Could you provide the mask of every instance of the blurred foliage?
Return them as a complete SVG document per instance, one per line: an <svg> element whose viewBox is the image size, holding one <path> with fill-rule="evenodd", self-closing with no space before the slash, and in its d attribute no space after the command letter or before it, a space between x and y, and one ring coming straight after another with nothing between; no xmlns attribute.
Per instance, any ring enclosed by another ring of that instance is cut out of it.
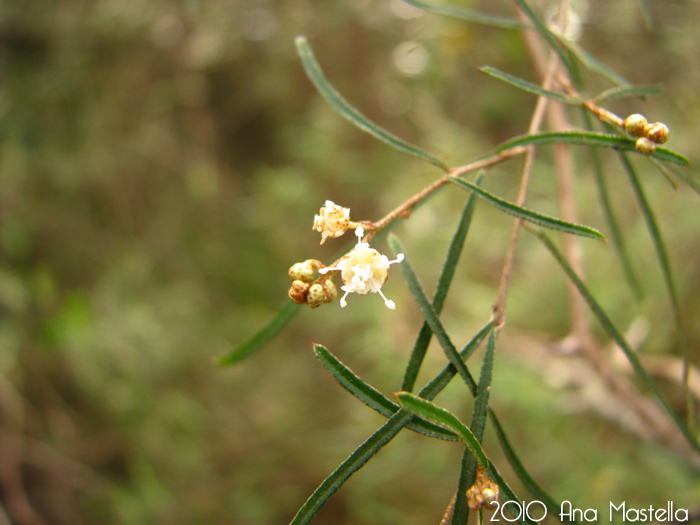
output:
<svg viewBox="0 0 700 525"><path fill-rule="evenodd" d="M470 160L526 129L534 98L477 71L486 64L534 81L519 33L426 15L395 0L162 0L4 0L0 2L0 435L2 508L19 524L275 524L288 522L317 484L383 420L347 395L314 360L312 342L322 343L383 392L395 391L422 318L399 277L388 284L398 311L388 312L379 300L304 312L262 353L235 369L216 369L211 360L248 336L286 300L288 266L310 257L331 259L337 246L318 246L311 219L326 198L350 207L354 216L375 220L436 177L438 171L372 140L335 115L305 78L294 50L294 35L307 34L328 77L351 102L382 126L455 164ZM496 362L492 400L526 465L556 497L604 509L609 501L690 505L700 497L698 473L658 446L644 443L587 407L554 376L542 382L543 369L514 338ZM580 0L583 47L632 82L665 84L664 99L610 102L619 115L640 111L670 125L672 146L699 165L696 124L700 118L700 43L695 37L700 3L650 0L655 33L646 32L636 1ZM458 476L461 449L404 432L341 490L317 516L315 524L437 524ZM641 317L650 323L643 353L666 355L676 347L671 311L645 226L614 156L604 156L609 182L647 299L636 305L624 285L619 264L610 246L587 244L588 278L599 298L622 327ZM484 321L494 296L510 220L481 205L443 318L454 338L465 342ZM676 270L693 361L700 357L700 257L698 197L684 187L675 192L651 166L642 172ZM524 236L509 301L508 330L541 338L567 334L565 281L537 240ZM429 292L439 270L433 254L444 253L466 194L452 188L439 194L399 227L417 271ZM528 206L556 216L551 165L542 153ZM576 183L583 222L603 226L591 173L581 172ZM507 164L490 171L486 186L507 199L515 196L517 167ZM458 412L471 409L456 384L439 401ZM466 1L484 12L510 14L508 2ZM424 377L443 366L445 358L437 350L429 356ZM487 429L486 449L498 459L494 438Z"/></svg>

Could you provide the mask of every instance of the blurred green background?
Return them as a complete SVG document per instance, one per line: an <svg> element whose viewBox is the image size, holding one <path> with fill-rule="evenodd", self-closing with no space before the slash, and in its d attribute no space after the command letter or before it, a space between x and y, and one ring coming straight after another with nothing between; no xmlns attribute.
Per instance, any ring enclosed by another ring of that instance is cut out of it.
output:
<svg viewBox="0 0 700 525"><path fill-rule="evenodd" d="M351 208L353 219L375 220L439 176L437 169L394 151L352 127L329 108L304 75L294 50L293 37L305 33L332 83L371 119L456 166L492 150L500 141L525 132L536 99L477 71L484 64L536 81L519 33L426 15L396 0L89 0L3 0L0 9L0 524L287 524L315 487L383 421L342 389L314 359L311 342L323 343L360 376L387 394L397 389L422 318L398 272L383 289L398 307L389 312L378 297L351 296L345 310L336 303L302 313L265 349L238 367L218 369L212 361L255 332L286 300L289 265L309 258L331 260L344 241L320 242L310 224L326 198ZM700 498L700 480L686 459L637 436L634 424L580 359L545 350L568 331L564 278L537 241L525 234L521 242L509 303L508 325L501 339L491 399L525 464L554 497L598 510L604 522L609 501L648 506L693 506ZM573 2L581 18L580 45L631 82L665 84L665 98L611 102L609 108L623 116L637 111L670 125L670 146L699 164L698 141L700 66L700 2L650 0L655 32L646 31L638 3L630 0ZM438 523L458 481L461 447L404 432L343 487L315 519L316 524L419 524ZM584 240L588 277L594 292L623 330L636 321L643 356L676 356L677 336L662 279L645 226L618 160L610 152L602 155L618 214L646 297L636 304L611 245ZM682 183L676 192L650 164L636 160L674 263L693 361L700 359L700 200ZM457 347L463 345L489 317L511 220L481 203L443 317ZM395 228L429 294L467 194L449 187ZM586 153L577 151L577 197L582 222L606 231ZM535 172L528 206L558 216L550 150L544 148ZM511 161L490 171L486 187L506 198L515 199L520 161ZM468 421L472 402L457 380L437 401ZM440 348L431 346L421 385L446 364ZM508 480L518 487L489 430L485 446ZM511 15L510 3L472 0L464 4L487 12ZM682 412L678 383L659 376L660 383ZM591 94L611 85L590 77ZM554 4L538 2L535 8L545 17Z"/></svg>

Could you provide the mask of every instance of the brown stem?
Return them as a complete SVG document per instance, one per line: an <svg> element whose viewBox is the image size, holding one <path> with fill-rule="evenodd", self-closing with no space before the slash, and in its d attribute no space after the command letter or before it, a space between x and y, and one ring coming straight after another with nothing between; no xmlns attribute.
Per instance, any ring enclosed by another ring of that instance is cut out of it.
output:
<svg viewBox="0 0 700 525"><path fill-rule="evenodd" d="M499 328L505 324L505 310L509 280L512 272L519 231L522 221L519 217L514 220L506 252L496 301L492 308L492 314L494 321L494 327ZM516 202L517 206L523 206L527 196L527 190L533 165L534 165L535 147L529 146L526 151L518 195ZM533 134L539 129L548 101L547 97L539 97L538 101L529 126L528 134ZM542 84L544 89L548 89L552 82L558 63L556 55L552 54L548 68L548 72Z"/></svg>
<svg viewBox="0 0 700 525"><path fill-rule="evenodd" d="M456 501L457 495L456 491L448 505L448 506L440 523L440 525L449 525L452 521L453 516L455 508Z"/></svg>
<svg viewBox="0 0 700 525"><path fill-rule="evenodd" d="M375 223L371 223L370 230L363 239L364 242L368 242L388 225L398 218L406 217L416 205L443 186L449 183L451 177L459 177L470 172L490 167L514 156L519 155L528 149L524 147L518 147L506 150L476 161L450 170L448 174L438 179L422 190L404 202L381 219Z"/></svg>

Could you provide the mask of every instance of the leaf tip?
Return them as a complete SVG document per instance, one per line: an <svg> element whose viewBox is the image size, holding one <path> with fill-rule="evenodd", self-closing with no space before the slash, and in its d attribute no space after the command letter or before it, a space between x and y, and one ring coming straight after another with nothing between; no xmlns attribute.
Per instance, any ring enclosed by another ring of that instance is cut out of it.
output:
<svg viewBox="0 0 700 525"><path fill-rule="evenodd" d="M220 367L225 367L233 364L239 361L237 360L233 360L228 356L217 356L219 357L214 357L212 358L212 362L215 366Z"/></svg>

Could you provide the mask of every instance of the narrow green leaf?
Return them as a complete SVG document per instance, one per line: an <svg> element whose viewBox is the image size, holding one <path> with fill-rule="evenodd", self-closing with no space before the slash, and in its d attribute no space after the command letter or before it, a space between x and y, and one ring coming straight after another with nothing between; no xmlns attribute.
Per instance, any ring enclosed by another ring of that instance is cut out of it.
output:
<svg viewBox="0 0 700 525"><path fill-rule="evenodd" d="M514 76L489 66L479 68L482 72L499 79L523 90L537 95L546 97L556 101L568 104L580 104L582 100L544 89L536 84Z"/></svg>
<svg viewBox="0 0 700 525"><path fill-rule="evenodd" d="M411 145L375 124L353 107L347 101L326 79L305 37L299 35L296 39L297 50L307 75L319 91L336 111L360 129L391 146L403 152L408 153L424 160L448 172L450 168L439 159Z"/></svg>
<svg viewBox="0 0 700 525"><path fill-rule="evenodd" d="M667 251L659 227L635 169L627 155L620 153L620 159L627 174L636 196L639 205L646 222L649 233L652 239L672 305L677 324L680 324L680 309L675 284ZM680 325L678 329L683 329Z"/></svg>
<svg viewBox="0 0 700 525"><path fill-rule="evenodd" d="M469 21L481 24L499 27L509 29L517 29L530 28L530 25L510 18L484 14L462 7L440 5L422 0L401 0L406 3L429 12Z"/></svg>
<svg viewBox="0 0 700 525"><path fill-rule="evenodd" d="M499 198L471 183L462 179L455 178L451 178L451 181L462 188L475 193L500 210L525 220L550 228L568 233L596 239L605 240L604 235L596 230L589 227L566 222L559 219L544 215L519 206Z"/></svg>
<svg viewBox="0 0 700 525"><path fill-rule="evenodd" d="M625 84L608 89L594 98L595 103L601 103L608 100L626 97L636 97L659 96L663 95L665 92L663 85L635 85Z"/></svg>
<svg viewBox="0 0 700 525"><path fill-rule="evenodd" d="M473 485L476 478L477 465L477 461L466 447L462 455L460 475L451 524L449 525L468 525L470 510L466 494L469 488Z"/></svg>
<svg viewBox="0 0 700 525"><path fill-rule="evenodd" d="M674 166L669 166L670 169L679 177L683 180L700 196L700 183L693 178L688 174L681 169Z"/></svg>
<svg viewBox="0 0 700 525"><path fill-rule="evenodd" d="M489 462L479 442L472 432L455 416L445 409L427 400L408 392L400 392L395 394L401 405L409 410L426 418L434 421L448 428L458 434L483 468L487 470Z"/></svg>
<svg viewBox="0 0 700 525"><path fill-rule="evenodd" d="M300 509L289 525L307 525L332 494L336 492L348 478L363 466L385 445L392 440L414 415L408 410L401 410L393 416L377 431L362 444L330 475L322 482Z"/></svg>
<svg viewBox="0 0 700 525"><path fill-rule="evenodd" d="M441 271L433 301L433 307L438 317L442 309L458 263L469 229L477 200L476 196L472 193L469 197L462 212L459 223L451 242ZM424 322L411 354L404 376L401 391L412 391L431 338L433 333L428 323ZM484 176L483 171L477 178L476 184L481 186Z"/></svg>
<svg viewBox="0 0 700 525"><path fill-rule="evenodd" d="M553 34L539 19L529 6L525 0L514 0L517 5L530 20L536 29L546 41L554 52L558 55L562 63L570 73L572 68L568 56L564 54Z"/></svg>
<svg viewBox="0 0 700 525"><path fill-rule="evenodd" d="M647 0L640 0L640 6L647 31L652 32L653 30L653 22Z"/></svg>
<svg viewBox="0 0 700 525"><path fill-rule="evenodd" d="M303 525L308 524L315 514L325 503L350 477L373 457L380 449L394 438L415 416L410 411L402 409L391 417L388 421L360 446L330 475L319 486L309 498L298 512L290 525ZM456 368L450 364L445 368L427 385L419 392L419 396L428 399L432 399L442 391L456 374ZM461 353L463 359L472 354L492 329L493 322L489 321L472 339Z"/></svg>
<svg viewBox="0 0 700 525"><path fill-rule="evenodd" d="M526 469L512 447L495 413L489 408L489 414L499 442L510 465L528 492L536 499L542 502L553 516L558 516L561 508L559 504L553 500L553 498L539 486ZM575 523L575 520L566 520L571 521Z"/></svg>
<svg viewBox="0 0 700 525"><path fill-rule="evenodd" d="M554 30L552 33L583 65L591 71L599 74L613 83L617 85L629 85L630 83L623 77L619 75L605 66L584 50L580 46Z"/></svg>
<svg viewBox="0 0 700 525"><path fill-rule="evenodd" d="M322 345L316 344L314 348L315 353L320 362L343 387L365 404L387 418L391 417L400 410L399 406L370 385L365 382L355 374ZM432 437L445 440L454 441L459 438L456 434L422 418L415 418L406 427L411 430Z"/></svg>
<svg viewBox="0 0 700 525"><path fill-rule="evenodd" d="M575 56L568 47L565 51L570 61L571 66L570 73L570 79L573 86L576 90L580 93L584 92L583 85L584 87L584 82L578 62Z"/></svg>
<svg viewBox="0 0 700 525"><path fill-rule="evenodd" d="M642 289L636 276L623 240L618 223L614 213L609 194L598 149L592 146L591 154L598 193L604 216L609 227L614 246L619 257L627 280L634 293L637 300L641 300L642 296ZM593 129L593 118L589 112L582 108L583 117L589 130Z"/></svg>
<svg viewBox="0 0 700 525"><path fill-rule="evenodd" d="M696 452L700 452L700 445L690 429L674 410L643 367L636 353L629 345L579 277L573 270L551 239L540 230L535 228L528 228L543 242L587 302L593 313L608 334L622 350L638 376L657 398L661 404Z"/></svg>
<svg viewBox="0 0 700 525"><path fill-rule="evenodd" d="M392 249L396 254L400 253L404 253L405 257L403 261L399 264L406 282L426 320L430 326L448 359L455 367L464 381L474 394L476 391L476 384L464 362L459 355L441 323L436 312L430 303L411 266L401 243L395 235L391 234L389 238L389 242Z"/></svg>
<svg viewBox="0 0 700 525"><path fill-rule="evenodd" d="M495 344L498 331L494 330L490 333L482 365L470 428L478 442L482 443L488 412L488 404L495 351ZM466 496L466 492L473 483L475 475L476 466L470 455L464 454L462 459L458 493L453 516L452 525L466 524L469 514L469 509Z"/></svg>
<svg viewBox="0 0 700 525"><path fill-rule="evenodd" d="M472 420L470 427L479 442L482 442L488 413L488 407L496 345L497 330L493 330L489 336L487 346L482 365L475 401Z"/></svg>
<svg viewBox="0 0 700 525"><path fill-rule="evenodd" d="M694 411L690 409L694 406L690 390L687 383L688 379L689 355L685 331L682 321L681 310L675 283L667 250L659 227L635 169L628 157L621 151L619 155L634 191L646 222L651 237L653 242L671 302L674 318L679 335L681 351L683 362L683 382L686 404L689 409L688 417L692 421Z"/></svg>
<svg viewBox="0 0 700 525"><path fill-rule="evenodd" d="M510 512L514 508L522 508L522 505L509 485L505 481L494 465L490 461L488 472L490 478L499 486L500 492L500 499L505 502L513 501L517 505L507 506L506 507ZM523 512L517 520L521 525L538 525L526 517L526 513ZM508 521L515 521L515 516L513 520L505 520Z"/></svg>
<svg viewBox="0 0 700 525"><path fill-rule="evenodd" d="M226 366L235 364L247 358L274 338L301 309L300 306L288 301L270 320L270 321L257 332L252 337L228 354L217 358L216 361L219 366Z"/></svg>
<svg viewBox="0 0 700 525"><path fill-rule="evenodd" d="M566 143L574 145L584 145L611 148L617 150L636 152L634 140L621 136L605 133L586 131L567 131L563 132L549 132L520 136L503 143L496 148L498 152L516 147L530 145L539 145L555 143ZM658 146L652 157L685 166L690 164L687 158L677 153Z"/></svg>
<svg viewBox="0 0 700 525"><path fill-rule="evenodd" d="M430 400L434 399L447 385L457 373L456 367L451 363L446 367L431 381L421 390L418 395L423 398ZM464 362L468 359L490 333L493 327L493 320L490 320L467 344L459 353L460 360ZM473 395L476 395L476 384L474 384L474 389L469 388Z"/></svg>
<svg viewBox="0 0 700 525"><path fill-rule="evenodd" d="M650 156L649 160L661 173L666 179L673 188L674 190L678 190L678 186L675 181L668 167L661 162L654 158Z"/></svg>

